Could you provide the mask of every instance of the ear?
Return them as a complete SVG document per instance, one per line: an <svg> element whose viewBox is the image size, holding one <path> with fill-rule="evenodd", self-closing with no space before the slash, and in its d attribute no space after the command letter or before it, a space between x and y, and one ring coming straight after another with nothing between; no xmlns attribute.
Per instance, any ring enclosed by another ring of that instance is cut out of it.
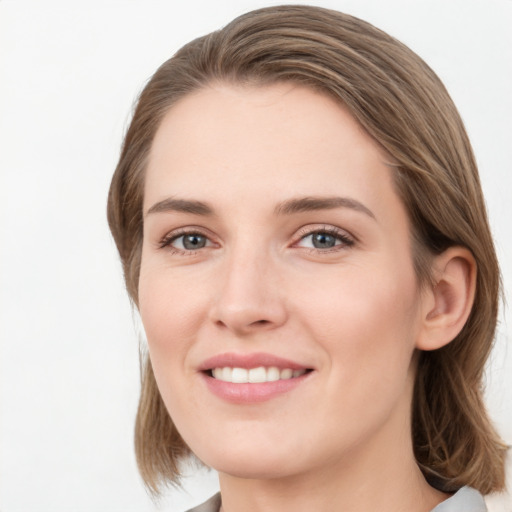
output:
<svg viewBox="0 0 512 512"><path fill-rule="evenodd" d="M430 286L423 292L422 303L422 326L417 340L416 347L421 350L435 350L448 344L458 335L464 326L470 314L475 296L477 270L475 261L470 251L462 247L451 247L433 259L433 267L434 285Z"/></svg>

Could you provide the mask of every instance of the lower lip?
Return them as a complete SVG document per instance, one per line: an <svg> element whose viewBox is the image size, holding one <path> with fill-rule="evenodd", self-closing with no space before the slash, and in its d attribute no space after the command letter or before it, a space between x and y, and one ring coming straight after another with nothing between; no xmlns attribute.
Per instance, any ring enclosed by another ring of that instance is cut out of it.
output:
<svg viewBox="0 0 512 512"><path fill-rule="evenodd" d="M301 376L293 378L262 383L247 383L237 384L216 379L205 373L202 374L207 386L212 393L223 400L233 403L241 404L260 403L266 401L293 390L307 379L311 372L309 372Z"/></svg>

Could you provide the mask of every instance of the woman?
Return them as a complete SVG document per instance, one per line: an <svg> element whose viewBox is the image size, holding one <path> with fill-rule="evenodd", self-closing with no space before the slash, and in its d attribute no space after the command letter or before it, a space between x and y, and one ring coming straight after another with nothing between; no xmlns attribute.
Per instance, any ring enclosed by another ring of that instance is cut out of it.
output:
<svg viewBox="0 0 512 512"><path fill-rule="evenodd" d="M438 78L422 60L397 41L363 21L332 11L307 6L282 6L247 13L223 29L189 43L159 69L142 92L127 135L109 194L108 217L122 260L129 294L140 311L148 342L136 428L136 449L140 471L149 489L157 493L161 484L179 479L179 462L191 454L219 472L221 494L200 510L383 510L486 510L482 495L503 488L505 447L487 418L481 395L482 370L492 345L498 308L499 274L473 154L458 113Z"/></svg>

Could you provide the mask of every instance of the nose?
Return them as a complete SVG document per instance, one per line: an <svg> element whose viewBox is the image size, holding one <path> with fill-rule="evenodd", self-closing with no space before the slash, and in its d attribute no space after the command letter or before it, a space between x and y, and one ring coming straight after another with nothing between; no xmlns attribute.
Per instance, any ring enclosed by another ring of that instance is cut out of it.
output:
<svg viewBox="0 0 512 512"><path fill-rule="evenodd" d="M218 276L218 291L211 307L211 319L218 327L227 329L239 336L249 335L258 332L277 328L285 323L287 318L287 312L278 270L266 254L248 254L248 250L243 253L233 253Z"/></svg>

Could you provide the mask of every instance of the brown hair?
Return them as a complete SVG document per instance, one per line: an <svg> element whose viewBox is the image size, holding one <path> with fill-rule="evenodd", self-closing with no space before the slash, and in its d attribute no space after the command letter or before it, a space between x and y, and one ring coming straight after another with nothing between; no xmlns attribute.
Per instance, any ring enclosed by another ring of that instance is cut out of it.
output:
<svg viewBox="0 0 512 512"><path fill-rule="evenodd" d="M182 97L215 81L262 85L288 80L322 91L343 104L367 131L395 160L395 184L411 220L416 272L422 285L430 282L430 257L454 245L467 247L475 258L478 270L476 294L471 314L461 333L448 345L438 350L420 353L412 409L412 435L416 459L427 479L434 485L448 491L468 484L485 494L503 488L505 447L489 421L482 398L482 380L484 365L492 346L497 318L500 284L499 269L489 228L475 160L461 119L451 99L437 76L415 53L393 38L362 20L334 11L308 6L280 6L257 10L239 17L224 28L189 43L160 67L142 91L125 139L109 193L108 220L122 260L127 288L132 301L137 305L143 224L144 171L154 136L164 115ZM149 489L157 492L161 483L179 480L178 462L190 452L176 430L159 394L149 360L146 356L142 363L142 388L136 424L135 441L139 470Z"/></svg>

